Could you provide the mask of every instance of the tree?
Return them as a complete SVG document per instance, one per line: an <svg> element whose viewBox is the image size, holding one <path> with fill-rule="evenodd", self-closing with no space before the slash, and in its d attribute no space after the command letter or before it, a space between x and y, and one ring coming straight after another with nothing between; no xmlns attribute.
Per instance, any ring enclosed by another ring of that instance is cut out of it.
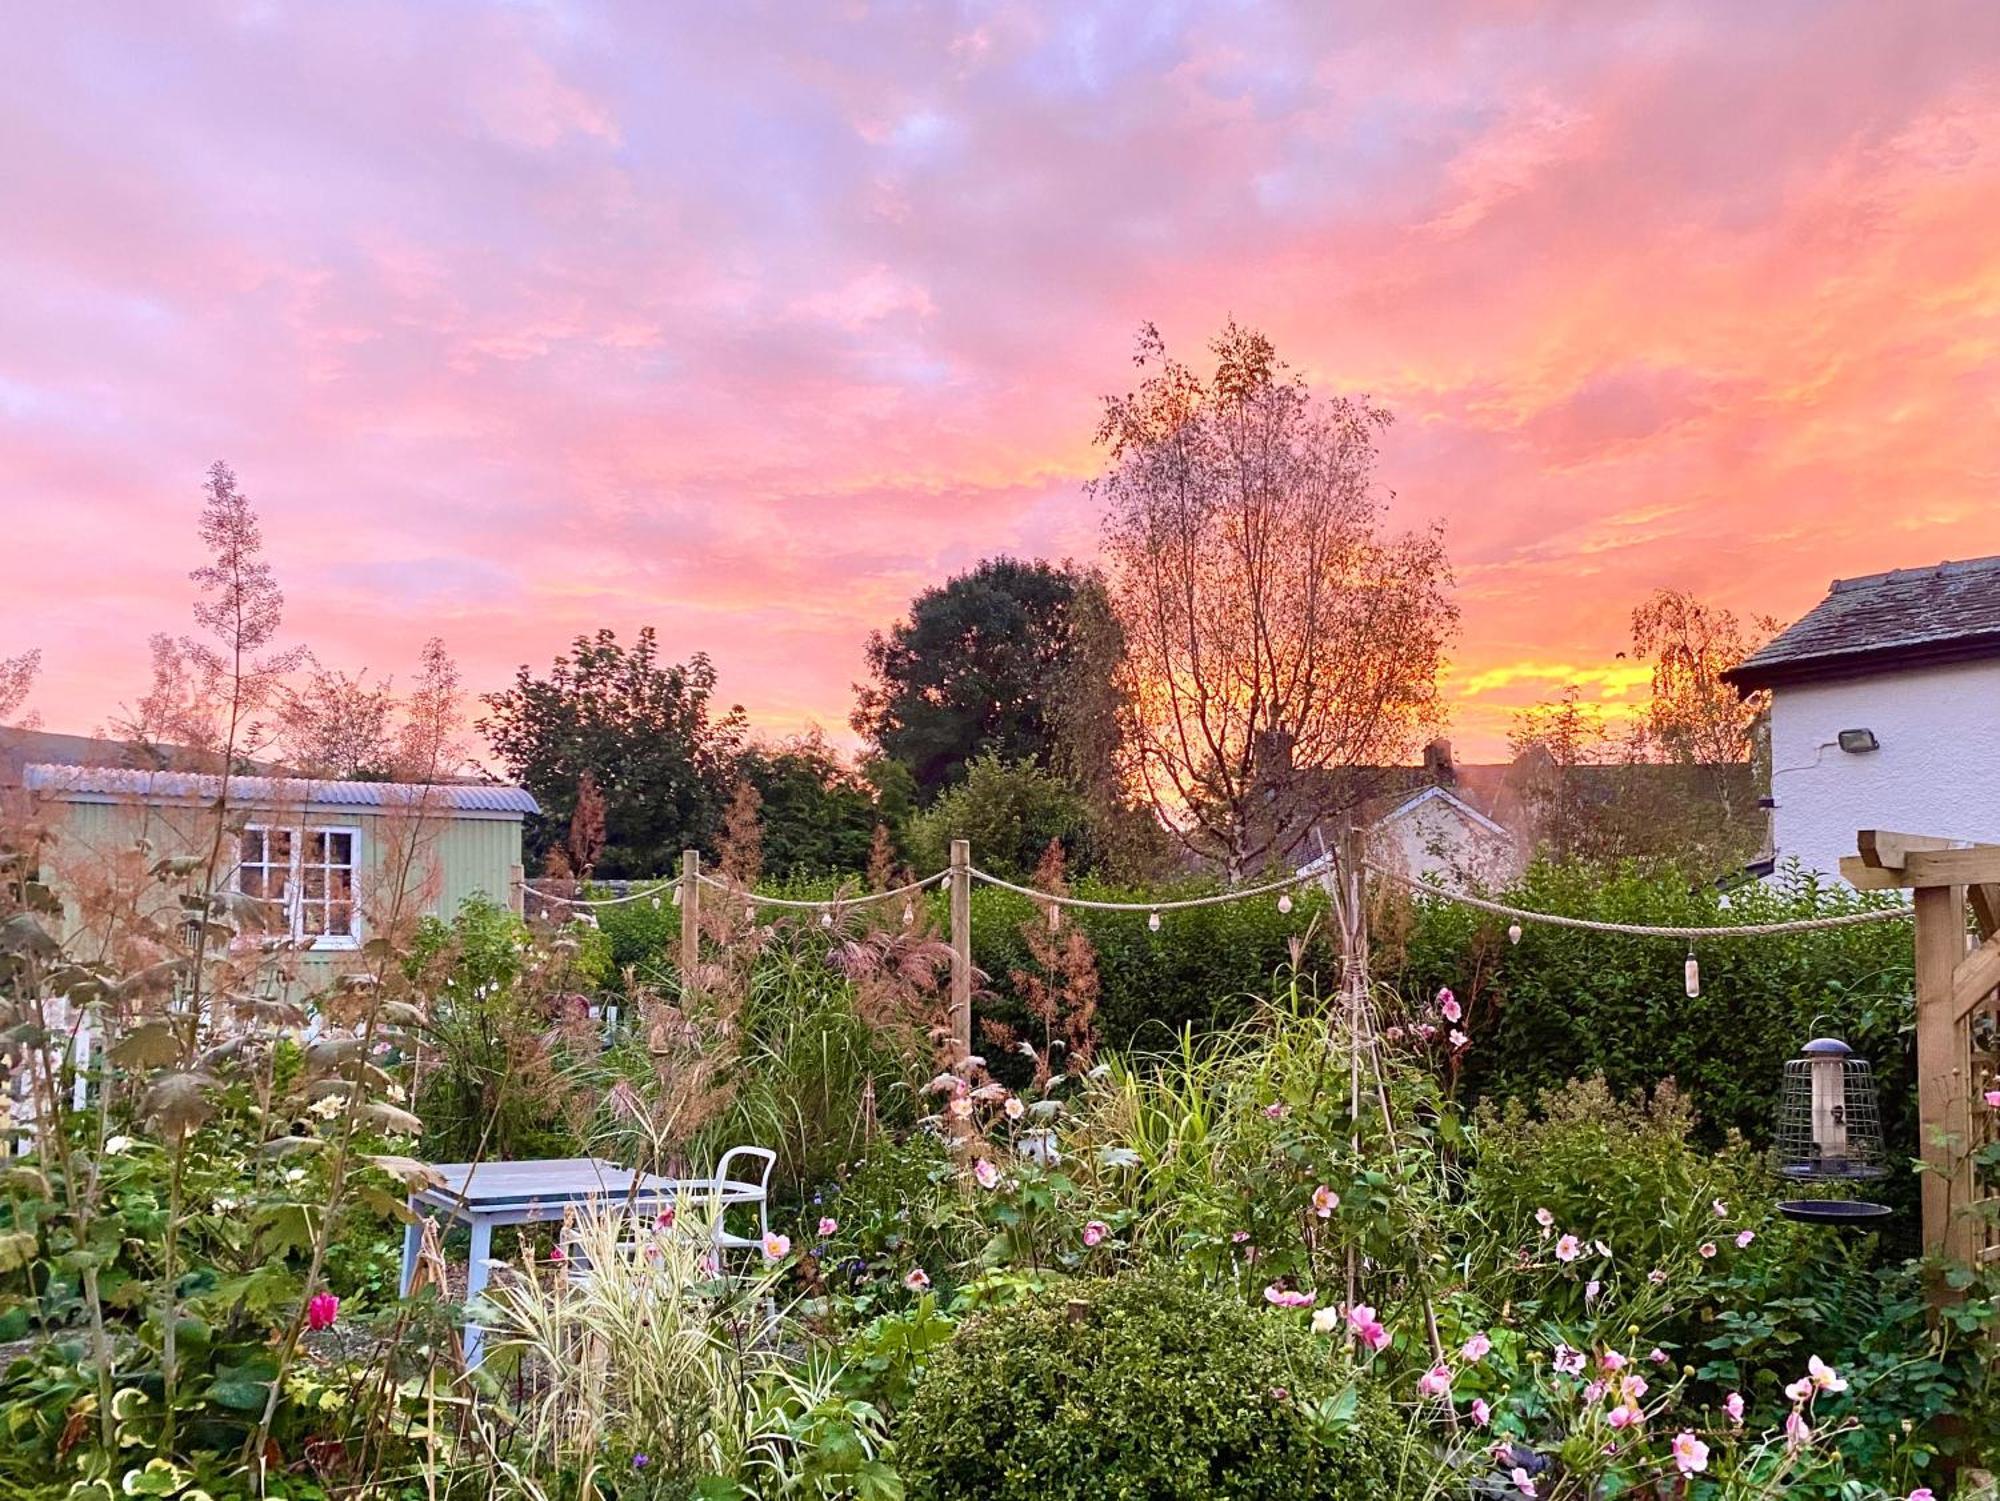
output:
<svg viewBox="0 0 2000 1501"><path fill-rule="evenodd" d="M865 652L872 682L856 686L858 699L851 723L883 756L909 767L925 804L962 779L970 762L983 755L1050 768L1056 755L1050 708L1069 665L1074 643L1072 608L1085 577L1070 567L1000 557L923 592L912 603L908 620L870 636Z"/></svg>
<svg viewBox="0 0 2000 1501"><path fill-rule="evenodd" d="M1747 658L1753 647L1736 615L1725 608L1706 604L1683 591L1659 589L1632 612L1633 656L1652 661L1651 693L1644 725L1644 744L1652 758L1690 766L1717 767L1748 762L1755 747L1756 729L1769 695L1741 696L1721 675ZM1761 636L1776 634L1778 623L1766 616L1752 622Z"/></svg>
<svg viewBox="0 0 2000 1501"><path fill-rule="evenodd" d="M1581 796L1575 769L1618 759L1618 752L1601 707L1583 702L1581 686L1571 683L1554 701L1531 706L1517 712L1508 739L1516 759L1543 757L1542 772L1523 789L1523 799L1539 833L1540 840L1558 860L1602 851L1592 816L1593 804Z"/></svg>
<svg viewBox="0 0 2000 1501"><path fill-rule="evenodd" d="M588 770L605 800L605 842L597 874L615 877L642 877L673 870L686 846L711 850L728 800L745 733L742 709L714 712L715 671L706 654L697 653L684 664L661 664L654 630L646 627L629 649L609 629L578 638L542 679L521 666L511 689L483 696L488 713L478 723L495 754L544 810L532 831L532 854L539 859L573 815L580 777Z"/></svg>
<svg viewBox="0 0 2000 1501"><path fill-rule="evenodd" d="M369 684L366 672L353 676L311 663L303 686L281 688L276 704L281 752L286 763L307 776L344 780L385 780L393 738L392 729L397 703L389 680Z"/></svg>
<svg viewBox="0 0 2000 1501"><path fill-rule="evenodd" d="M751 748L741 758L740 773L761 799L764 871L782 880L863 872L867 868L873 832L884 816L866 783L844 765L817 731L769 748Z"/></svg>
<svg viewBox="0 0 2000 1501"><path fill-rule="evenodd" d="M1354 773L1408 755L1440 718L1437 678L1457 617L1440 534L1386 535L1374 488L1375 438L1390 416L1363 397L1318 398L1281 363L1266 337L1231 322L1211 345L1217 364L1208 379L1171 357L1153 326L1142 329L1136 363L1147 372L1136 392L1108 398L1097 436L1108 465L1089 488L1102 505L1111 598L1123 631L1123 753L1131 776L1190 852L1222 864L1231 879L1295 851L1316 819L1367 794Z"/></svg>
<svg viewBox="0 0 2000 1501"><path fill-rule="evenodd" d="M990 754L972 762L963 783L947 792L933 807L912 819L908 836L913 860L920 876L941 869L948 863L951 840L970 839L976 862L997 874L1019 880L1031 873L1052 842L1059 843L1072 859L1083 850L1088 827L1087 813L1078 794L1061 779L1029 762L1007 763Z"/></svg>
<svg viewBox="0 0 2000 1501"><path fill-rule="evenodd" d="M40 649L32 649L16 656L0 658L0 723L12 720L26 701L41 666ZM35 717L29 714L18 723L18 728L35 728Z"/></svg>

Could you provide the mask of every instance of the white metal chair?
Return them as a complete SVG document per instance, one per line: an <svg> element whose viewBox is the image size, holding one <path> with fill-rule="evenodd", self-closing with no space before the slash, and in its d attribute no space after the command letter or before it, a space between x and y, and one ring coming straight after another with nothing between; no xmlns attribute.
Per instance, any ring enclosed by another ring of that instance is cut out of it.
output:
<svg viewBox="0 0 2000 1501"><path fill-rule="evenodd" d="M776 1157L775 1151L757 1146L737 1146L725 1151L717 1165L711 1187L714 1202L713 1239L718 1251L755 1249L762 1255L765 1238L769 1234L768 1213L768 1185ZM754 1202L757 1210L758 1234L752 1239L730 1233L727 1228L726 1210L733 1196L737 1202ZM754 1181L731 1179L730 1165L740 1158L762 1163Z"/></svg>

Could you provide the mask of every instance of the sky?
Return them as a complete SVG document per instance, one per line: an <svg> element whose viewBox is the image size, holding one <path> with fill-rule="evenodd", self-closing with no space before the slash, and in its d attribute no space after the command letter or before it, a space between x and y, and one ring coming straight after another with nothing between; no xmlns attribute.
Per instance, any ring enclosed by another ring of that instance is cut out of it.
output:
<svg viewBox="0 0 2000 1501"><path fill-rule="evenodd" d="M11 556L0 655L39 646L45 667L30 704L48 729L90 730L144 690L149 632L187 629L202 474L224 457L256 504L288 603L287 632L332 666L410 679L423 638L442 635L476 689L546 665L579 632L656 626L667 655L704 652L765 734L845 730L865 640L922 589L993 554L1089 559L1097 544L1092 433L1103 394L1130 387L1135 333L1148 320L1191 358L1229 316L1261 328L1318 389L1368 394L1395 413L1378 466L1392 526L1443 525L1463 616L1446 690L1461 759L1499 752L1513 712L1574 682L1614 709L1643 700L1645 668L1623 659L1632 605L1665 586L1753 615L1796 618L1838 577L2000 550L2000 8L1987 1L1463 0L1263 4L464 3L208 4L17 7L0 50L0 499Z"/></svg>

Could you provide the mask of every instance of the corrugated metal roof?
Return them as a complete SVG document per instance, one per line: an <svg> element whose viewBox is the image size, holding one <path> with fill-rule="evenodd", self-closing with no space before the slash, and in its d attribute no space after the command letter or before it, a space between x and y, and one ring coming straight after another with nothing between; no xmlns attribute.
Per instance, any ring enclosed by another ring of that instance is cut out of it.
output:
<svg viewBox="0 0 2000 1501"><path fill-rule="evenodd" d="M242 775L229 778L230 799L247 806L383 808L407 807L423 802L455 811L525 815L541 811L532 796L519 786L477 784L411 784ZM120 797L197 803L218 797L221 779L217 775L111 767L88 767L37 763L23 768L24 787L55 796Z"/></svg>
<svg viewBox="0 0 2000 1501"><path fill-rule="evenodd" d="M1746 690L1782 683L2000 656L2000 555L1835 581L1824 601L1724 677Z"/></svg>

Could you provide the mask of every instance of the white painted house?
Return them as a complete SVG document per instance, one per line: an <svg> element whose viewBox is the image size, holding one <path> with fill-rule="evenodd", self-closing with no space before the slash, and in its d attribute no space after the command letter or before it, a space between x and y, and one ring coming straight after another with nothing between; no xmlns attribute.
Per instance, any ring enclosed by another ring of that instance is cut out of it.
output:
<svg viewBox="0 0 2000 1501"><path fill-rule="evenodd" d="M1827 874L1837 873L1841 856L1854 853L1857 829L1874 828L1984 842L2000 842L2000 556L1836 581L1821 604L1725 676L1743 693L1769 690L1772 832L1775 857Z"/></svg>

